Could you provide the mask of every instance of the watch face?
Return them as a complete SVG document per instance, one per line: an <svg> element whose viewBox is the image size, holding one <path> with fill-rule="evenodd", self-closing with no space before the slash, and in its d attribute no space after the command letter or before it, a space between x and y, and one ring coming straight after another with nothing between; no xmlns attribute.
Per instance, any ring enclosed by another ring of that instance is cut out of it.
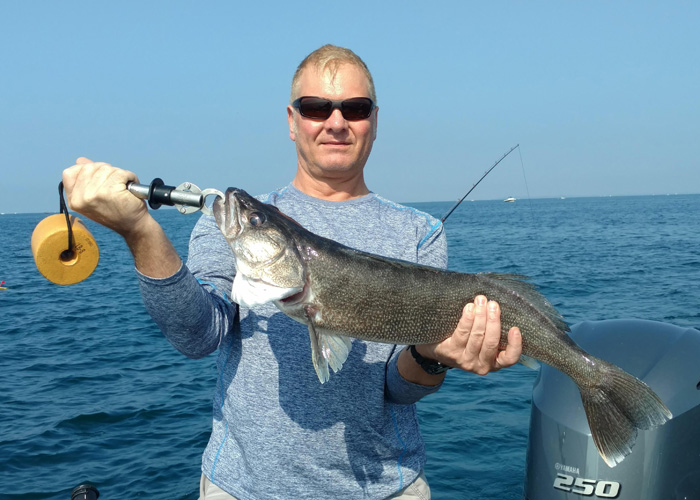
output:
<svg viewBox="0 0 700 500"><path fill-rule="evenodd" d="M426 366L421 365L424 370L429 374L434 375L440 374L446 372L450 367L437 362L433 362Z"/></svg>

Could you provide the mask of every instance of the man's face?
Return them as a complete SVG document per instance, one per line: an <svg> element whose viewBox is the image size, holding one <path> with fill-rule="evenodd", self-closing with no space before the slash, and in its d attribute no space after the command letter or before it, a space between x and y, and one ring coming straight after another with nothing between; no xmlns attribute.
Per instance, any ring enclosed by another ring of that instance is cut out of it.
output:
<svg viewBox="0 0 700 500"><path fill-rule="evenodd" d="M299 168L314 179L348 179L361 173L372 149L373 142L376 138L377 112L376 107L368 119L356 121L348 121L344 119L339 109L334 109L330 117L325 120L305 118L290 105L287 109L290 133L290 137L296 144ZM297 97L306 96L314 96L337 100L355 97L369 97L367 79L361 70L352 64L342 64L334 76L328 72L321 73L314 67L307 67L300 76Z"/></svg>

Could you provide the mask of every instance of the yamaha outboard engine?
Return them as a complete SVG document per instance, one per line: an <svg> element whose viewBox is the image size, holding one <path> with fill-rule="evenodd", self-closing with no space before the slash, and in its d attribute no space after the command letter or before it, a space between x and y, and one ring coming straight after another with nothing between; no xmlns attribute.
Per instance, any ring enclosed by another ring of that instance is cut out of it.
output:
<svg viewBox="0 0 700 500"><path fill-rule="evenodd" d="M533 390L525 491L525 500L572 500L612 498L622 500L700 500L700 331L652 321L632 320L609 320L580 323L572 327L571 337L585 350L598 357L616 364L648 384L672 412L673 418L658 428L639 432L631 453L617 466L610 468L601 458L593 442L577 387L567 376L549 366L543 365Z"/></svg>

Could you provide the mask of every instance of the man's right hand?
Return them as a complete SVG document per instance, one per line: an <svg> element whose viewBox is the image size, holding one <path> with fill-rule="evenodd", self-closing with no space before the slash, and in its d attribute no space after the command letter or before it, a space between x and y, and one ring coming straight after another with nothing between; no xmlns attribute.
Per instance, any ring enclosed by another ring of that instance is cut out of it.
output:
<svg viewBox="0 0 700 500"><path fill-rule="evenodd" d="M149 214L146 203L127 190L126 184L130 181L138 183L138 178L134 173L116 168L104 162L94 162L82 156L76 160L76 164L63 171L63 183L69 208L118 233L124 238L134 258L136 268L145 275L155 278L165 278L176 273L182 264L181 260L159 224Z"/></svg>
<svg viewBox="0 0 700 500"><path fill-rule="evenodd" d="M87 158L81 157L76 160L76 164L63 171L63 182L69 208L113 230L128 240L131 233L138 230L150 216L146 205L144 201L136 197L127 190L126 185L129 181L138 182L138 178L134 173L116 168L106 163L100 162L93 162Z"/></svg>

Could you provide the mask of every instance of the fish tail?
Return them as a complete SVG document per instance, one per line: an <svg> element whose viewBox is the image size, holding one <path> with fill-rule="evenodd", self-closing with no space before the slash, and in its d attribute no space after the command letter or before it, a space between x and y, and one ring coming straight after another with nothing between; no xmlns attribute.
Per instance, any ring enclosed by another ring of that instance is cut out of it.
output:
<svg viewBox="0 0 700 500"><path fill-rule="evenodd" d="M595 362L601 369L600 383L591 387L579 386L584 408L594 442L604 460L609 467L613 467L619 463L630 453L636 439L638 429L651 429L664 423L672 418L672 414L662 401L645 383L615 366L596 358Z"/></svg>

